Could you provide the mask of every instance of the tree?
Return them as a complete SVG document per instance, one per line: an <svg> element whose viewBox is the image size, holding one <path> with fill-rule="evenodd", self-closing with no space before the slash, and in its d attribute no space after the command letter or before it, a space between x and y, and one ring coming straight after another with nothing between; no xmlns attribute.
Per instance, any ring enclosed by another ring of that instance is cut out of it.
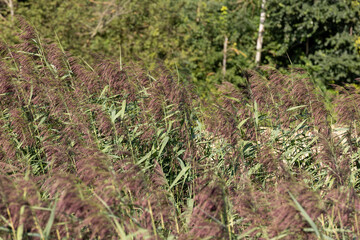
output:
<svg viewBox="0 0 360 240"><path fill-rule="evenodd" d="M258 35L257 43L256 48L256 56L255 61L256 65L259 65L261 60L261 54L263 42L264 27L265 19L265 8L266 0L262 0L261 9L260 21Z"/></svg>
<svg viewBox="0 0 360 240"><path fill-rule="evenodd" d="M89 1L93 3L94 3L99 6L100 6L100 11L97 12L98 18L96 26L93 26L89 37L94 38L97 33L101 31L114 20L120 16L125 14L128 13L127 5L128 5L130 1L129 0L125 1L115 1L117 0L105 1L106 2L100 1L99 2L92 0Z"/></svg>
<svg viewBox="0 0 360 240"><path fill-rule="evenodd" d="M355 43L357 38L360 34L360 27L359 23L360 15L360 6L359 1L345 0L341 1L325 0L306 0L302 1L292 0L269 0L268 3L267 31L265 35L266 42L265 49L265 54L266 62L274 64L281 67L286 67L291 64L296 64L305 65L311 72L314 77L327 84L338 83L353 82L355 78L360 76L360 56Z"/></svg>
<svg viewBox="0 0 360 240"><path fill-rule="evenodd" d="M53 39L56 33L63 47L91 62L93 58L88 52L109 56L119 55L121 49L123 63L140 59L147 69L151 70L161 62L167 67L173 69L177 68L180 75L191 79L203 90L211 88L215 89L214 85L224 80L239 84L245 80L241 76L242 69L250 67L254 65L253 59L255 55L254 47L256 39L259 6L256 0L180 0L176 1L164 0L59 0L26 0L16 2L16 13L24 17L46 38ZM10 26L9 21L0 22L0 33L6 32L8 41L12 36L16 36L14 29ZM10 20L10 14L6 13L5 18Z"/></svg>
<svg viewBox="0 0 360 240"><path fill-rule="evenodd" d="M0 2L2 2L6 4L9 10L11 18L11 21L15 20L14 19L15 12L14 8L14 4L13 0L1 0Z"/></svg>

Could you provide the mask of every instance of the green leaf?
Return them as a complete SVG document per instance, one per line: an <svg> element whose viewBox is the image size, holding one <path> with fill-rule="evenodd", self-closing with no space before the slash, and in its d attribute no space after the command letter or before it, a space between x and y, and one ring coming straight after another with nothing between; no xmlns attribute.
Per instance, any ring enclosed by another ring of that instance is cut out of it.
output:
<svg viewBox="0 0 360 240"><path fill-rule="evenodd" d="M302 127L307 120L306 118L304 121L297 125L297 127L292 131L295 133Z"/></svg>
<svg viewBox="0 0 360 240"><path fill-rule="evenodd" d="M230 96L225 95L223 96L231 100L235 101L239 103L240 103L242 102L238 99Z"/></svg>
<svg viewBox="0 0 360 240"><path fill-rule="evenodd" d="M307 107L307 105L302 105L298 106L292 107L286 110L287 111L292 111L302 108Z"/></svg>
<svg viewBox="0 0 360 240"><path fill-rule="evenodd" d="M124 230L118 221L116 216L115 216L111 210L111 209L104 200L93 191L94 196L101 202L108 211L108 217L112 219L113 223L115 226L115 230L120 238L121 239L128 239Z"/></svg>
<svg viewBox="0 0 360 240"><path fill-rule="evenodd" d="M288 192L293 201L294 202L297 209L309 224L314 231L316 235L319 239L326 237L328 239L325 235L324 237L322 233L321 235L320 232L316 225L311 218L307 213L305 210L296 199L290 191Z"/></svg>
<svg viewBox="0 0 360 240"><path fill-rule="evenodd" d="M169 140L169 137L167 136L162 140L161 145L161 147L158 154L158 157L160 157L163 151Z"/></svg>
<svg viewBox="0 0 360 240"><path fill-rule="evenodd" d="M23 236L24 230L24 225L22 222L18 227L16 232L16 236L17 240L21 240ZM21 206L20 211L20 217L21 221L23 219L23 215L25 210L25 206L23 206L25 205Z"/></svg>
<svg viewBox="0 0 360 240"><path fill-rule="evenodd" d="M56 207L58 200L58 198L56 198L56 199L53 206L52 205L50 216L48 220L47 224L44 230L44 235L45 239L49 239L52 226L54 222L55 217L55 213Z"/></svg>
<svg viewBox="0 0 360 240"><path fill-rule="evenodd" d="M178 182L186 173L191 167L192 166L186 166L186 167L182 169L173 182L170 186L169 189L170 191Z"/></svg>
<svg viewBox="0 0 360 240"><path fill-rule="evenodd" d="M127 99L123 100L122 105L122 107L119 113L122 120L123 119L124 119L126 107L126 100Z"/></svg>
<svg viewBox="0 0 360 240"><path fill-rule="evenodd" d="M150 151L144 156L136 163L138 165L149 159L150 159L151 155L156 151L153 149Z"/></svg>
<svg viewBox="0 0 360 240"><path fill-rule="evenodd" d="M104 96L106 91L109 89L109 85L106 85L102 91L99 97L100 99L104 97L102 96Z"/></svg>
<svg viewBox="0 0 360 240"><path fill-rule="evenodd" d="M258 106L256 101L254 101L254 115L256 127L258 127L259 123L259 115Z"/></svg>
<svg viewBox="0 0 360 240"><path fill-rule="evenodd" d="M240 130L241 128L246 122L249 118L247 118L243 120L238 124L237 128Z"/></svg>
<svg viewBox="0 0 360 240"><path fill-rule="evenodd" d="M237 239L242 239L248 236L253 232L261 228L257 227L255 227L246 232L241 234L242 235L237 236Z"/></svg>

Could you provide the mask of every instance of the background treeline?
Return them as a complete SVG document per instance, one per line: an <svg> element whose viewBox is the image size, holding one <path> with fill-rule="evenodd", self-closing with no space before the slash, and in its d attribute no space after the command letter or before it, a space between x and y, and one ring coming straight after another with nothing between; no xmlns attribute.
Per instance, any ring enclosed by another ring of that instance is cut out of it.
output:
<svg viewBox="0 0 360 240"><path fill-rule="evenodd" d="M194 81L202 93L213 88L214 84L226 80L236 84L244 84L243 70L254 67L255 48L259 21L261 1L251 0L133 0L50 0L0 0L0 26L1 36L7 40L16 42L15 35L16 28L13 21L15 15L21 15L31 22L43 36L53 39L56 33L64 47L77 55L81 54L87 61L92 62L90 52L104 55L121 57L123 63L141 59L147 69L152 69L160 62L164 62L166 66L173 70L178 70L179 74ZM266 5L266 21L262 60L262 64L270 63L278 67L286 68L290 65L296 65L307 69L314 78L327 85L334 83L340 84L352 82L360 75L360 23L360 0L333 1L329 0L314 1L310 0L299 1L293 0L267 0ZM223 74L224 46L225 38L228 38L226 61L226 75Z"/></svg>

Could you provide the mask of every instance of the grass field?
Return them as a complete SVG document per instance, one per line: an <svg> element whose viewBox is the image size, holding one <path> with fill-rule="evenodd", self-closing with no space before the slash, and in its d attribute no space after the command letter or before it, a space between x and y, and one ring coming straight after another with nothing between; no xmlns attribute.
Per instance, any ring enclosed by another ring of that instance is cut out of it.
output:
<svg viewBox="0 0 360 240"><path fill-rule="evenodd" d="M258 71L250 70L246 73L247 85L240 88L226 82L218 86L218 93L205 101L196 96L194 87L161 67L156 71L149 73L138 64L121 64L118 59L105 59L96 55L97 63L92 66L64 51L59 43L40 38L30 26L23 22L20 43L12 46L1 43L0 85L0 237L4 239L357 239L360 235L360 200L359 196L360 148L360 89L353 85L336 86L336 94L327 97L307 76L301 69L293 69L285 74L269 67L263 67Z"/></svg>

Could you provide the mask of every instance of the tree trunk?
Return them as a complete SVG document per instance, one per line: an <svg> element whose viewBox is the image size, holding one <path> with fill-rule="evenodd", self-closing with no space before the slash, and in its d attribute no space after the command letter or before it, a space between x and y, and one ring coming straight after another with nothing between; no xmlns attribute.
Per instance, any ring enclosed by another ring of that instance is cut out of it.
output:
<svg viewBox="0 0 360 240"><path fill-rule="evenodd" d="M264 28L265 18L265 8L266 0L262 0L261 9L260 21L259 28L257 43L256 48L256 56L255 63L258 65L260 65L261 58L261 54L263 41Z"/></svg>
<svg viewBox="0 0 360 240"><path fill-rule="evenodd" d="M13 0L5 0L2 2L6 2L5 3L8 7L10 12L11 20L12 22L14 19L14 13L15 15L14 9L14 5Z"/></svg>
<svg viewBox="0 0 360 240"><path fill-rule="evenodd" d="M226 36L225 35L223 50L223 66L222 71L223 77L224 79L226 74L226 70L227 54L228 38L227 36Z"/></svg>

